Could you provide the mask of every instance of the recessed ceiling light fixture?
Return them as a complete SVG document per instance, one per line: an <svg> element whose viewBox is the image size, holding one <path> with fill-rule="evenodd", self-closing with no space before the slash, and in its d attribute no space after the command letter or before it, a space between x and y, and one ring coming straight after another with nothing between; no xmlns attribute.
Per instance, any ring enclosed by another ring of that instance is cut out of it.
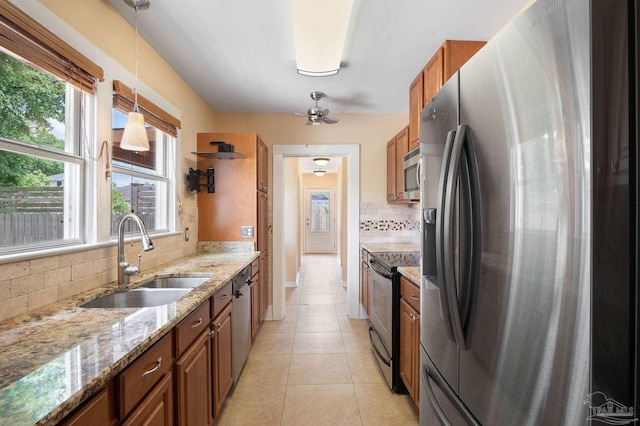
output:
<svg viewBox="0 0 640 426"><path fill-rule="evenodd" d="M326 170L317 168L319 169L315 169L313 173L317 176L324 176L326 174Z"/></svg>
<svg viewBox="0 0 640 426"><path fill-rule="evenodd" d="M293 0L293 23L297 69L299 74L309 76L328 76L337 74L339 70L346 38L354 0L325 0L321 1Z"/></svg>
<svg viewBox="0 0 640 426"><path fill-rule="evenodd" d="M138 80L138 60L137 56L138 44L138 10L144 10L149 8L150 4L148 0L123 0L127 5L135 9L135 39L134 43L135 55L135 84L133 88L134 102L133 111L128 113L127 121L125 126L120 144L121 149L133 151L149 151L150 147L144 123L144 116L139 112L137 88Z"/></svg>
<svg viewBox="0 0 640 426"><path fill-rule="evenodd" d="M314 158L313 160L316 165L321 166L325 166L331 160L328 158Z"/></svg>

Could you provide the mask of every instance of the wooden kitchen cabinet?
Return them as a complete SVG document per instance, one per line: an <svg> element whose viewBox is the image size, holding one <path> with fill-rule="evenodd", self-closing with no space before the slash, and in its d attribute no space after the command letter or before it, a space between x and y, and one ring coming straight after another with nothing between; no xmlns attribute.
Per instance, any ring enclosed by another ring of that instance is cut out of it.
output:
<svg viewBox="0 0 640 426"><path fill-rule="evenodd" d="M264 322L267 313L269 300L268 277L268 255L265 253L261 253L259 260L260 276L259 274L260 297L261 308L260 319L260 323Z"/></svg>
<svg viewBox="0 0 640 426"><path fill-rule="evenodd" d="M121 425L126 426L150 425L157 426L167 426L174 425L173 408L173 382L171 373L169 371L154 388L151 392L131 414L127 420Z"/></svg>
<svg viewBox="0 0 640 426"><path fill-rule="evenodd" d="M370 295L370 283L369 279L370 275L370 269L368 262L368 258L369 254L367 250L362 249L361 258L361 270L360 293L360 301L367 315L369 315L370 303L369 299Z"/></svg>
<svg viewBox="0 0 640 426"><path fill-rule="evenodd" d="M206 301L179 324L175 327L176 355L175 371L176 393L176 410L177 424L186 426L195 424L200 425L213 425L211 359L211 340L209 335L210 313L210 302Z"/></svg>
<svg viewBox="0 0 640 426"><path fill-rule="evenodd" d="M420 320L420 291L419 287L408 280L401 276L400 324L400 345L399 370L400 376L416 405L419 403L419 366L420 362L419 358Z"/></svg>
<svg viewBox="0 0 640 426"><path fill-rule="evenodd" d="M214 319L211 325L212 343L213 395L213 407L214 419L216 419L233 384L233 349L232 316L232 303L228 303L224 308Z"/></svg>
<svg viewBox="0 0 640 426"><path fill-rule="evenodd" d="M63 421L59 424L63 426L92 426L99 425L112 426L118 424L116 412L115 397L116 393L114 380L111 380L106 386L91 397Z"/></svg>
<svg viewBox="0 0 640 426"><path fill-rule="evenodd" d="M209 145L209 141L222 141L234 145L235 152L243 154L247 158L231 160L217 159L198 155L197 166L199 170L206 170L208 166L213 166L215 173L215 193L199 192L197 196L198 214L198 241L253 241L255 250L259 251L265 256L261 269L261 280L265 281L260 288L263 306L262 319L268 305L268 240L269 236L268 217L268 147L257 133L197 133L197 152L215 151L216 147ZM253 238L241 238L241 226L253 226Z"/></svg>
<svg viewBox="0 0 640 426"><path fill-rule="evenodd" d="M404 200L403 191L404 193L403 158L408 151L408 126L403 129L387 143L387 203L408 203L410 200Z"/></svg>
<svg viewBox="0 0 640 426"><path fill-rule="evenodd" d="M126 419L136 406L144 404L143 398L150 393L155 384L161 381L167 376L171 377L171 370L173 366L172 331L170 331L134 361L118 376L119 402L119 414L121 419ZM173 412L172 406L170 411Z"/></svg>
<svg viewBox="0 0 640 426"><path fill-rule="evenodd" d="M260 257L252 262L251 267L251 271L252 275L251 280L253 284L250 289L251 307L251 339L254 340L263 318L262 306L262 295L260 265Z"/></svg>
<svg viewBox="0 0 640 426"><path fill-rule="evenodd" d="M409 150L419 147L420 127L420 113L446 81L466 63L486 42L482 41L467 41L447 40L434 54L411 84L409 90L409 112L410 116L409 123Z"/></svg>

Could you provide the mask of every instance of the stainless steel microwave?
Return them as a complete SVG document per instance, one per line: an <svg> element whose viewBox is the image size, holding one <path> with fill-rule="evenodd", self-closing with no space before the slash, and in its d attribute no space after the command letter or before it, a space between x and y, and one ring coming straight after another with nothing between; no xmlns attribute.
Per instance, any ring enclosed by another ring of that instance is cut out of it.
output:
<svg viewBox="0 0 640 426"><path fill-rule="evenodd" d="M420 148L415 148L407 153L403 158L403 174L404 178L403 189L403 198L406 200L420 200Z"/></svg>

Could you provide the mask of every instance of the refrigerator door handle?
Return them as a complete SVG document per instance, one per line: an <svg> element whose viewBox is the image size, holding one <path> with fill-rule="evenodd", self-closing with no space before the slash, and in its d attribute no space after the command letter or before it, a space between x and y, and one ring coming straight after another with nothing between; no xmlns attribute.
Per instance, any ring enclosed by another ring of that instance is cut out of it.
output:
<svg viewBox="0 0 640 426"><path fill-rule="evenodd" d="M456 250L455 240L457 235L453 226L456 214L455 201L458 187L457 182L466 187L460 191L466 197L467 207L460 210L468 216L464 220L469 229L462 234L466 240L458 242L465 247L461 263L460 273L461 283L460 290L465 319L469 315L472 290L480 268L481 236L481 213L479 179L475 151L469 136L470 132L468 126L460 125L457 130L451 153L444 199L445 207L443 221L443 263L450 318L454 338L460 350L467 350L459 298L457 292L458 285L454 261Z"/></svg>
<svg viewBox="0 0 640 426"><path fill-rule="evenodd" d="M448 277L445 272L447 261L445 250L445 240L447 225L444 213L448 204L446 198L448 178L450 172L451 156L454 140L456 136L456 132L452 130L448 132L445 144L439 181L438 204L436 210L436 234L435 242L436 246L436 268L441 308L443 313L444 325L449 340L456 342L453 329L448 299L449 286L447 281Z"/></svg>
<svg viewBox="0 0 640 426"><path fill-rule="evenodd" d="M422 169L422 158L420 158L418 162L417 167L416 179L418 190L421 190L422 186L422 181L421 177Z"/></svg>
<svg viewBox="0 0 640 426"><path fill-rule="evenodd" d="M438 418L439 421L442 426L451 426L451 425L438 401L431 385L432 376L427 365L423 364L423 370L422 379L424 383L424 389L428 392L426 392L432 408Z"/></svg>

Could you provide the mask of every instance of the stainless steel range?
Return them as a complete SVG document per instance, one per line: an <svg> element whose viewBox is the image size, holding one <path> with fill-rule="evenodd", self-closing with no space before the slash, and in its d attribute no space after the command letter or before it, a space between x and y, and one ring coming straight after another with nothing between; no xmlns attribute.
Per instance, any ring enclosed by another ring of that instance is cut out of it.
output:
<svg viewBox="0 0 640 426"><path fill-rule="evenodd" d="M398 361L399 357L400 274L398 272L398 267L407 266L420 266L420 252L374 252L369 255L370 277L370 319L369 336L376 359L390 388L396 392L404 392L405 388L400 378Z"/></svg>

